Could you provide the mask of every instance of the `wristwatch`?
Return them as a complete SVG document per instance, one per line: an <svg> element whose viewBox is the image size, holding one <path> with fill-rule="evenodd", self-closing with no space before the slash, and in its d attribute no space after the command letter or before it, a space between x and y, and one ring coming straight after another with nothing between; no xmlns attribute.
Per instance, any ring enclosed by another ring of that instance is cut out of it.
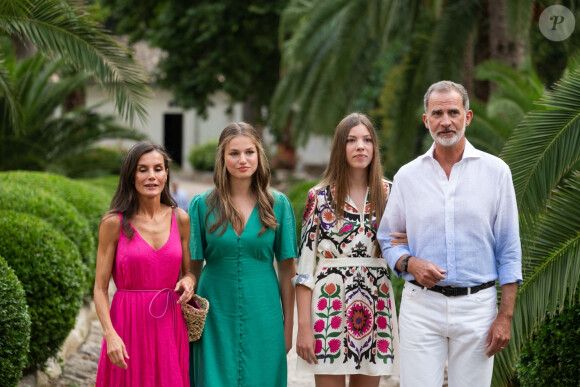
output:
<svg viewBox="0 0 580 387"><path fill-rule="evenodd" d="M408 262L411 257L412 257L411 255L407 255L402 261L401 264L402 272L408 272Z"/></svg>

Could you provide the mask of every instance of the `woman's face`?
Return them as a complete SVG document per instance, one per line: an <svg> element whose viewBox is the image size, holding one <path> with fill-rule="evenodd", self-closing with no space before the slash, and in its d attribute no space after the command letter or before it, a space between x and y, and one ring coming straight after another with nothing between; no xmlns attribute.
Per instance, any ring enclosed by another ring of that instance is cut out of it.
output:
<svg viewBox="0 0 580 387"><path fill-rule="evenodd" d="M251 178L257 169L258 165L258 153L255 145L251 138L243 135L238 135L229 141L225 149L225 163L227 170L232 178L237 179L244 179Z"/></svg>
<svg viewBox="0 0 580 387"><path fill-rule="evenodd" d="M346 140L346 155L348 167L354 169L366 169L370 164L373 158L374 148L371 135L367 127L363 124L359 124L351 129Z"/></svg>
<svg viewBox="0 0 580 387"><path fill-rule="evenodd" d="M161 195L167 180L167 170L165 169L164 158L158 151L152 151L142 155L139 160L136 168L135 179L135 187L139 195L150 197Z"/></svg>

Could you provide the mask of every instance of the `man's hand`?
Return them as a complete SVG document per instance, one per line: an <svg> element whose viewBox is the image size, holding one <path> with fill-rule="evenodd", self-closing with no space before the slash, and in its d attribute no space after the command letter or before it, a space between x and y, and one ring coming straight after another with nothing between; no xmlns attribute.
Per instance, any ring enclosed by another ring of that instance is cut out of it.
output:
<svg viewBox="0 0 580 387"><path fill-rule="evenodd" d="M431 262L421 259L417 257L413 256L408 261L407 271L414 276L415 280L425 287L430 288L434 286L441 280L447 278L443 275L447 272L442 269L435 264Z"/></svg>
<svg viewBox="0 0 580 387"><path fill-rule="evenodd" d="M508 344L510 340L511 334L511 319L506 318L498 314L491 326L486 340L486 354L489 358L502 351Z"/></svg>
<svg viewBox="0 0 580 387"><path fill-rule="evenodd" d="M518 285L517 283L508 283L503 285L502 286L502 295L498 315L490 327L486 341L486 355L490 357L502 351L509 343L511 335L511 321L512 319Z"/></svg>

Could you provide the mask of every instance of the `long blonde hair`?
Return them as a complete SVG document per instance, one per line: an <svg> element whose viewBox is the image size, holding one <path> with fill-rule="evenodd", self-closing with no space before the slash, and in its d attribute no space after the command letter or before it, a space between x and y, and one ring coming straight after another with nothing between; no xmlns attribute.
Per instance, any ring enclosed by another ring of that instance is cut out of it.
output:
<svg viewBox="0 0 580 387"><path fill-rule="evenodd" d="M244 122L236 122L225 127L220 135L213 176L214 183L216 187L209 195L207 199L208 211L205 220L207 226L209 214L213 213L216 215L214 223L208 227L211 234L219 229L219 235L223 234L227 227L228 220L235 229L241 229L243 225L243 217L233 204L230 191L230 176L225 163L225 153L227 145L234 137L242 135L248 137L254 144L257 150L258 162L257 168L252 177L251 189L258 206L259 217L263 227L260 231L259 235L269 228L276 228L278 224L273 210L274 198L270 190L270 171L268 162L258 134L254 127Z"/></svg>
<svg viewBox="0 0 580 387"><path fill-rule="evenodd" d="M373 149L373 157L367 169L370 194L371 213L375 212L377 225L379 224L386 205L386 196L383 184L383 176L377 136L373 124L367 116L361 113L356 112L350 114L341 120L335 130L329 162L323 176L322 185L325 186L335 184L335 192L332 203L332 207L338 218L344 218L344 209L347 193L348 195L348 175L344 172L348 169L346 150L347 138L352 128L360 124L364 125L368 130L372 139Z"/></svg>

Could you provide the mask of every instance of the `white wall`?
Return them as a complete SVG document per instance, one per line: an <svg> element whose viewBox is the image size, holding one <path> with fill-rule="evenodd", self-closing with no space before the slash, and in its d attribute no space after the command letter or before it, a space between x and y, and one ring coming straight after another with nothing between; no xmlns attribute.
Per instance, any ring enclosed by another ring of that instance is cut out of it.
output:
<svg viewBox="0 0 580 387"><path fill-rule="evenodd" d="M164 114L183 114L182 164L183 170L191 170L187 157L192 146L203 144L210 140L218 138L223 128L233 121L240 121L242 116L242 104L234 104L231 113L226 112L229 104L228 96L222 92L216 93L211 99L213 106L208 109L208 119L201 118L193 109L185 110L181 108L172 106L172 94L166 90L154 89L152 99L146 102L146 109L148 113L148 122L142 123L136 118L133 127L147 135L151 141L163 144ZM96 109L97 112L105 114L116 114L113 104L103 90L97 86L87 87L87 98L86 103L88 107L107 101ZM115 141L113 144L127 148L132 144L125 140ZM119 123L123 121L119 116Z"/></svg>
<svg viewBox="0 0 580 387"><path fill-rule="evenodd" d="M183 114L182 168L187 171L191 170L188 160L189 151L193 146L203 144L213 139L217 139L224 127L233 122L242 120L242 104L238 103L234 104L231 113L226 112L229 102L228 95L220 91L210 98L214 105L208 108L208 116L205 120L192 109L186 110L172 106L172 94L166 90L154 89L152 99L146 102L146 109L148 113L148 120L143 124L137 118L134 123L134 128L146 134L151 141L163 144L164 126L164 114ZM297 148L297 170L302 170L305 165L326 165L329 159L329 155L332 142L332 138L323 137L318 135L311 135L306 145ZM96 85L87 88L87 98L86 103L88 107L106 101L96 111L103 114L116 114L114 105L103 90ZM112 142L108 140L107 144L127 148L133 144L126 140L118 140ZM276 149L271 143L272 137L265 133L264 143L272 149ZM118 121L123 122L120 116Z"/></svg>

